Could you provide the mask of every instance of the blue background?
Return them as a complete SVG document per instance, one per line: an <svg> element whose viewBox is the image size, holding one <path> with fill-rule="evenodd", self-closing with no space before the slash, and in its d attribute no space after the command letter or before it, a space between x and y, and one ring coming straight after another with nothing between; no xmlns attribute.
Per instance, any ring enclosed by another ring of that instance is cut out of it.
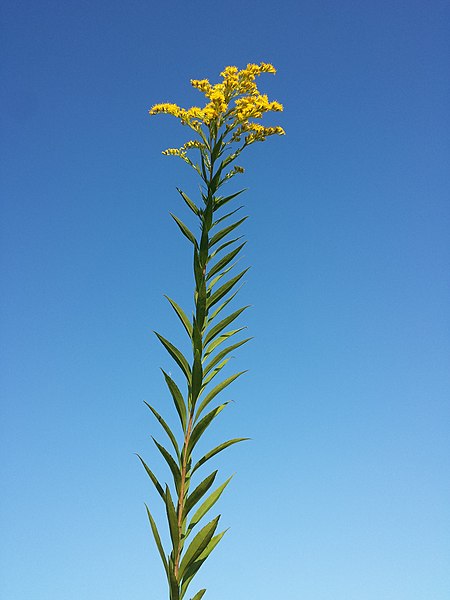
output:
<svg viewBox="0 0 450 600"><path fill-rule="evenodd" d="M330 600L446 600L450 599L449 360L449 5L440 0L251 2L37 1L4 0L2 11L2 325L2 513L1 596L6 600L159 600L167 597L165 580L146 520L144 501L148 501L162 524L160 503L133 452L140 452L163 478L166 473L149 436L159 431L142 401L146 399L176 422L158 367L174 368L153 335L153 328L181 343L183 332L162 296L165 292L189 308L192 288L190 248L168 215L169 209L186 218L176 185L195 196L197 182L182 160L160 156L161 149L186 142L188 132L170 117L148 117L151 104L168 101L189 107L203 98L188 85L191 78L216 78L224 66L271 61L279 72L259 79L261 89L285 105L285 110L265 122L284 126L288 135L251 147L241 161L247 172L231 185L248 187L245 263L253 265L239 301L254 306L242 320L256 339L239 353L233 366L251 370L226 395L235 401L208 434L209 444L240 435L254 438L217 459L222 478L237 472L220 505L224 526L232 527L192 588L208 587L207 598Z"/></svg>

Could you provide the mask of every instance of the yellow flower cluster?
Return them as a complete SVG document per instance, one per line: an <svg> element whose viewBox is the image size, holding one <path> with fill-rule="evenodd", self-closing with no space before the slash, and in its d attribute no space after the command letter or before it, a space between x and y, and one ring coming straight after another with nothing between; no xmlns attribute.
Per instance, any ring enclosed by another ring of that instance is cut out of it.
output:
<svg viewBox="0 0 450 600"><path fill-rule="evenodd" d="M168 148L162 152L163 155L178 156L183 156L184 152L183 153L183 148Z"/></svg>
<svg viewBox="0 0 450 600"><path fill-rule="evenodd" d="M205 148L204 144L198 140L190 140L184 144L179 148L169 148L162 152L164 155L185 156L186 154L186 150L196 148L200 149Z"/></svg>
<svg viewBox="0 0 450 600"><path fill-rule="evenodd" d="M207 78L202 80L191 80L191 84L193 87L206 94L210 91L211 87L212 87Z"/></svg>
<svg viewBox="0 0 450 600"><path fill-rule="evenodd" d="M249 134L246 136L246 140L247 144L249 144L258 141L265 141L266 138L272 135L285 135L285 132L283 128L279 126L271 127L265 127L259 124L255 123L251 123L248 127Z"/></svg>
<svg viewBox="0 0 450 600"><path fill-rule="evenodd" d="M157 104L152 107L149 112L150 115L161 114L170 114L176 117L180 117L182 110L178 105L171 103L160 103L162 104Z"/></svg>
<svg viewBox="0 0 450 600"><path fill-rule="evenodd" d="M206 124L217 118L222 114L226 113L228 107L228 103L225 94L225 86L222 84L216 84L218 85L212 86L205 92L205 95L210 101L203 110L203 119Z"/></svg>
<svg viewBox="0 0 450 600"><path fill-rule="evenodd" d="M238 121L242 123L248 121L249 118L261 118L264 113L270 111L277 111L281 112L283 110L283 106L279 103L275 101L273 102L269 102L267 95L255 95L247 96L236 99L235 103L236 107L236 116Z"/></svg>
<svg viewBox="0 0 450 600"><path fill-rule="evenodd" d="M276 69L269 63L263 63L257 64L248 64L245 69L240 70L235 66L228 66L221 72L222 82L212 85L207 79L197 80L191 80L192 86L202 92L208 101L203 108L195 106L188 109L184 109L173 103L156 104L149 111L151 115L160 114L169 114L179 118L183 125L187 125L201 135L205 142L203 127L209 128L213 126L216 133L223 125L232 134L231 141L239 141L245 132L245 140L247 144L256 141L264 141L268 136L276 134L282 135L286 132L280 127L264 127L258 124L249 122L250 119L261 118L264 113L271 111L279 112L283 111L283 106L278 102L269 100L267 95L259 93L255 79L263 73L276 73ZM204 148L201 143L192 141L177 149L168 149L164 153L186 157L185 151L192 148Z"/></svg>

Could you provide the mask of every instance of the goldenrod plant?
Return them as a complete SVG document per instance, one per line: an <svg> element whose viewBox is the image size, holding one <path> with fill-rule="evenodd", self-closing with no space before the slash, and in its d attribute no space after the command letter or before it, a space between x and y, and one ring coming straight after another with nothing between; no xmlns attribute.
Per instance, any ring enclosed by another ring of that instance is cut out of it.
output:
<svg viewBox="0 0 450 600"><path fill-rule="evenodd" d="M238 337L244 327L230 328L248 306L241 307L227 315L225 310L236 295L247 268L234 275L235 262L245 243L237 231L247 217L236 218L236 213L241 207L226 211L230 205L244 190L222 196L223 186L244 169L235 162L245 148L270 136L285 134L281 126L267 127L255 121L270 111L282 111L284 106L259 92L255 79L262 74L277 72L271 64L248 64L242 71L231 65L221 73L222 81L212 86L207 79L191 81L192 86L204 94L207 100L206 106L184 109L172 103L156 104L150 109L150 115L167 114L175 116L194 133L194 138L179 148L169 148L162 154L178 156L196 171L201 181L199 202L195 202L179 189L180 196L199 223L198 236L177 216L171 215L182 233L192 245L195 288L192 318L172 299L167 297L189 338L193 355L189 358L158 332L157 337L179 368L183 385L179 386L170 373L162 371L181 425L178 431L173 431L154 407L147 405L162 427L172 447L171 451L153 438L170 471L172 482L168 484L159 481L147 464L139 457L166 509L170 546L168 551L164 548L160 533L151 512L147 509L151 528L167 577L170 600L183 600L197 572L224 535L225 531L217 532L220 514L202 526L202 521L218 500L231 478L227 479L212 491L217 474L217 469L193 485L194 479L209 460L227 448L249 438L236 438L225 441L202 455L197 455L197 445L207 428L229 403L225 402L216 405L216 397L246 371L238 371L217 383L217 377L229 362L232 352L251 339ZM201 600L207 590L201 589L190 600Z"/></svg>

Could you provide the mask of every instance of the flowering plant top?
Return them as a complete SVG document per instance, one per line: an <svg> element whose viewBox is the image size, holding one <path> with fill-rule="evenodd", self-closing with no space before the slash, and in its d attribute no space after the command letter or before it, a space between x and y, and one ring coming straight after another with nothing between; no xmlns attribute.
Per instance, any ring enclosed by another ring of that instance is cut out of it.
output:
<svg viewBox="0 0 450 600"><path fill-rule="evenodd" d="M279 112L283 111L283 105L276 101L269 101L267 94L261 94L255 80L263 73L276 73L276 69L270 63L262 63L258 64L248 64L246 68L241 70L234 66L228 66L221 72L222 82L213 85L207 79L191 80L192 86L205 94L207 102L203 108L196 106L184 109L173 103L155 104L149 111L150 115L161 114L169 114L174 116L197 133L200 139L189 140L179 148L168 148L162 154L179 156L202 175L199 167L188 158L187 150L198 149L204 154L212 152L212 142L216 143L219 137L221 150L231 142L243 143L233 154L233 161L245 147L255 142L265 141L267 137L274 135L284 135L286 131L280 126L266 127L252 120L260 119L264 113L271 111ZM238 166L233 174L243 171Z"/></svg>

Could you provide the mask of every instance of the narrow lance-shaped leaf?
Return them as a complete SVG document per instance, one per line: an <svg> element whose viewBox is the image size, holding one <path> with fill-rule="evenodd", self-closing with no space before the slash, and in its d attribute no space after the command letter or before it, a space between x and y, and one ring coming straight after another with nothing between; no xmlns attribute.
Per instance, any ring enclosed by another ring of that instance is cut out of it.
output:
<svg viewBox="0 0 450 600"><path fill-rule="evenodd" d="M222 222L230 217L234 214L239 211L243 208L243 205L240 206L232 211L224 215L219 218L212 224L212 228L216 227L218 225Z"/></svg>
<svg viewBox="0 0 450 600"><path fill-rule="evenodd" d="M195 406L196 401L199 394L200 394L203 377L203 370L200 350L196 349L195 352L193 367L192 376L192 406Z"/></svg>
<svg viewBox="0 0 450 600"><path fill-rule="evenodd" d="M248 188L245 188L233 194L226 197L221 197L216 199L216 205L217 209L221 208L222 207L229 202L244 192Z"/></svg>
<svg viewBox="0 0 450 600"><path fill-rule="evenodd" d="M195 465L192 470L192 474L199 468L208 460L225 449L232 445L240 442L249 440L251 438L236 438L231 440L230 440L219 445L204 455Z"/></svg>
<svg viewBox="0 0 450 600"><path fill-rule="evenodd" d="M195 596L190 600L201 600L206 591L206 589L201 589L200 591L195 594Z"/></svg>
<svg viewBox="0 0 450 600"><path fill-rule="evenodd" d="M212 291L213 289L219 282L222 279L237 265L238 261L237 261L230 265L220 273L208 282L208 286L206 289L207 295L208 293L208 298L212 295Z"/></svg>
<svg viewBox="0 0 450 600"><path fill-rule="evenodd" d="M200 212L198 207L195 204L181 189L177 188L176 188L179 193L189 208L198 216Z"/></svg>
<svg viewBox="0 0 450 600"><path fill-rule="evenodd" d="M200 561L202 559L206 559L210 554L220 541L228 530L228 527L227 529L220 533L214 536L213 537L210 541L208 545L199 557Z"/></svg>
<svg viewBox="0 0 450 600"><path fill-rule="evenodd" d="M191 531L214 505L218 500L223 492L225 488L231 480L233 476L232 476L212 492L209 496L201 505L197 510L191 520L188 527L187 534L188 536Z"/></svg>
<svg viewBox="0 0 450 600"><path fill-rule="evenodd" d="M210 308L224 297L234 286L246 273L250 269L247 268L221 286L218 290L211 295L208 300L208 308Z"/></svg>
<svg viewBox="0 0 450 600"><path fill-rule="evenodd" d="M181 231L190 242L196 247L197 247L197 242L195 236L190 230L177 216L172 213L170 213L170 214L177 224L179 228Z"/></svg>
<svg viewBox="0 0 450 600"><path fill-rule="evenodd" d="M212 340L237 318L243 312L250 306L248 305L235 311L222 320L217 324L213 327L210 330L206 335L204 341L205 347Z"/></svg>
<svg viewBox="0 0 450 600"><path fill-rule="evenodd" d="M242 284L239 288L222 303L214 312L209 315L208 320L208 324L211 324L215 319L220 312L233 300L240 290L244 284Z"/></svg>
<svg viewBox="0 0 450 600"><path fill-rule="evenodd" d="M186 568L196 560L207 546L211 540L217 527L221 515L219 515L198 532L187 549L181 562L179 572L179 576L182 580Z"/></svg>
<svg viewBox="0 0 450 600"><path fill-rule="evenodd" d="M203 362L205 362L208 357L225 341L244 330L247 327L242 327L237 329L228 331L221 334L206 347L204 353L204 357Z"/></svg>
<svg viewBox="0 0 450 600"><path fill-rule="evenodd" d="M195 417L196 421L201 413L206 407L221 391L227 387L234 381L243 374L247 372L247 370L242 371L232 375L220 383L209 392L202 401L198 408Z"/></svg>
<svg viewBox="0 0 450 600"><path fill-rule="evenodd" d="M229 361L231 357L228 357L225 359L218 365L204 378L202 388L202 392L208 385L212 380L224 367Z"/></svg>
<svg viewBox="0 0 450 600"><path fill-rule="evenodd" d="M204 374L207 375L214 366L219 362L227 355L234 350L246 343L253 338L249 337L236 343L232 345L227 347L220 352L205 366L204 370Z"/></svg>
<svg viewBox="0 0 450 600"><path fill-rule="evenodd" d="M161 485L156 477L139 454L136 454L137 458L138 457L147 473L161 497L164 501L164 491Z"/></svg>
<svg viewBox="0 0 450 600"><path fill-rule="evenodd" d="M229 240L221 245L208 256L208 262L209 262L223 250L227 247L236 242L240 240L245 236L242 235L230 240Z"/></svg>
<svg viewBox="0 0 450 600"><path fill-rule="evenodd" d="M227 406L228 402L226 402L215 408L202 418L195 426L190 437L188 447L188 452L190 453L206 429L217 415Z"/></svg>
<svg viewBox="0 0 450 600"><path fill-rule="evenodd" d="M144 402L151 411L155 417L161 425L171 441L177 455L178 457L180 453L177 441L172 431L161 415L148 403L145 400Z"/></svg>
<svg viewBox="0 0 450 600"><path fill-rule="evenodd" d="M169 296L165 295L166 298L169 302L173 308L183 325L185 329L189 336L193 335L192 334L192 325L189 319L181 307L173 300Z"/></svg>
<svg viewBox="0 0 450 600"><path fill-rule="evenodd" d="M213 277L218 273L232 261L238 254L244 246L245 246L246 242L244 242L225 256L218 261L210 270L206 279L209 280Z"/></svg>
<svg viewBox="0 0 450 600"><path fill-rule="evenodd" d="M145 504L149 521L151 526L152 531L155 541L158 550L166 572L167 574L168 569L168 565L164 550L158 530L155 522L153 518L147 505Z"/></svg>
<svg viewBox="0 0 450 600"><path fill-rule="evenodd" d="M154 332L158 338L165 348L181 369L186 377L189 383L191 379L191 374L189 364L183 354L170 342L161 335L156 332Z"/></svg>
<svg viewBox="0 0 450 600"><path fill-rule="evenodd" d="M193 491L187 498L185 503L184 510L184 516L187 516L191 510L197 503L207 492L213 484L217 474L217 470L205 478Z"/></svg>
<svg viewBox="0 0 450 600"><path fill-rule="evenodd" d="M217 189L218 189L220 180L221 180L221 176L224 166L225 166L223 160L221 164L218 168L216 172L212 178L209 184L209 188L214 195Z"/></svg>
<svg viewBox="0 0 450 600"><path fill-rule="evenodd" d="M177 552L179 543L179 533L176 513L173 501L170 492L168 485L167 487L166 485L165 496L166 511L167 515L170 535L175 553Z"/></svg>
<svg viewBox="0 0 450 600"><path fill-rule="evenodd" d="M221 240L232 231L241 225L248 217L246 216L241 219L229 225L213 235L210 241L210 246L211 248L217 243Z"/></svg>
<svg viewBox="0 0 450 600"><path fill-rule="evenodd" d="M213 536L207 546L203 551L198 557L195 562L191 563L186 569L183 576L183 581L181 589L182 591L182 598L184 593L187 589L195 575L228 530L228 529L215 536Z"/></svg>
<svg viewBox="0 0 450 600"><path fill-rule="evenodd" d="M223 138L224 140L224 135L223 133L215 144L212 149L211 156L211 162L214 163L217 159L223 150L224 149Z"/></svg>
<svg viewBox="0 0 450 600"><path fill-rule="evenodd" d="M203 281L204 283L202 265L201 265L199 252L197 248L195 248L194 251L193 265L195 282L196 286L196 293L198 291Z"/></svg>
<svg viewBox="0 0 450 600"><path fill-rule="evenodd" d="M176 489L179 493L180 486L181 476L179 468L176 462L172 456L165 447L160 444L156 439L152 437L152 439L166 461L172 473Z"/></svg>
<svg viewBox="0 0 450 600"><path fill-rule="evenodd" d="M170 391L178 414L184 431L186 429L186 406L182 395L178 387L171 377L163 370L162 370L165 380Z"/></svg>
<svg viewBox="0 0 450 600"><path fill-rule="evenodd" d="M196 309L195 322L200 333L203 330L207 312L207 300L206 281L202 278L197 290L196 295ZM193 337L197 332L193 328ZM200 344L194 347L201 347L201 342Z"/></svg>
<svg viewBox="0 0 450 600"><path fill-rule="evenodd" d="M215 277L211 280L210 280L208 284L207 289L208 294L212 294L211 293L212 290L221 279L234 268L238 261L236 261L236 262L232 264L225 269Z"/></svg>
<svg viewBox="0 0 450 600"><path fill-rule="evenodd" d="M203 222L202 227L202 231L201 236L199 253L200 259L202 265L206 264L208 254L209 246L209 239L208 235L209 231L208 226L205 222ZM204 212L204 216L203 217L204 221L207 219L207 215L209 215L209 220L211 217L211 203L209 202Z"/></svg>

